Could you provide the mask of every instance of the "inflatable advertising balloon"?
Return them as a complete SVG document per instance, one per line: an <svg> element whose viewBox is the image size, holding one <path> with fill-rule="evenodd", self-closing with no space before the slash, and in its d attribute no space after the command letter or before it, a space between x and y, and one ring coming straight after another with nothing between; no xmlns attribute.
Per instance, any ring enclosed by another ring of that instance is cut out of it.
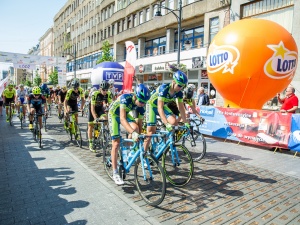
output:
<svg viewBox="0 0 300 225"><path fill-rule="evenodd" d="M240 108L257 109L261 109L264 104L286 88L292 80L296 71L298 56L298 52L296 44L290 33L284 28L278 24L268 20L251 18L237 21L225 27L216 35L211 44L208 51L207 62L207 70L210 81L224 99L224 107Z"/></svg>
<svg viewBox="0 0 300 225"><path fill-rule="evenodd" d="M116 62L102 62L94 67L92 71L91 77L91 81L92 85L98 89L100 84L103 80L110 81L108 80L113 79L115 83L114 82L114 87L119 89L117 90L122 90L123 83L124 67L120 64Z"/></svg>

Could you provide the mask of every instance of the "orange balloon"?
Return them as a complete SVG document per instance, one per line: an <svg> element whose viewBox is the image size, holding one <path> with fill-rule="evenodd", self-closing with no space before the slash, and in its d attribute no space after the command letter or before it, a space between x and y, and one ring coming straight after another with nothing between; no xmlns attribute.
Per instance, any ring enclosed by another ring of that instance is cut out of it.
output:
<svg viewBox="0 0 300 225"><path fill-rule="evenodd" d="M224 107L261 109L264 104L278 93L282 92L291 82L295 74L297 66L298 52L297 46L291 34L284 28L278 24L268 20L251 18L237 21L225 27L216 35L211 44L208 51L207 62L207 70L210 81L224 99Z"/></svg>

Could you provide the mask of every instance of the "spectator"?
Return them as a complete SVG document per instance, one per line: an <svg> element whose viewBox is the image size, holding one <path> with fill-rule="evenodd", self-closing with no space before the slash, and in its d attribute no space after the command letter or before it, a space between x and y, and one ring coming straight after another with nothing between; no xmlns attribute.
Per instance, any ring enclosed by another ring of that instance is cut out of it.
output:
<svg viewBox="0 0 300 225"><path fill-rule="evenodd" d="M198 98L197 105L199 106L204 105L208 105L210 104L208 95L204 92L204 88L202 87L201 86L198 90Z"/></svg>
<svg viewBox="0 0 300 225"><path fill-rule="evenodd" d="M282 105L280 111L280 112L295 113L298 108L298 98L295 94L295 88L294 88L291 86L289 86L286 90L286 94L285 98L280 99L280 95L278 92L277 96L279 103L283 104Z"/></svg>

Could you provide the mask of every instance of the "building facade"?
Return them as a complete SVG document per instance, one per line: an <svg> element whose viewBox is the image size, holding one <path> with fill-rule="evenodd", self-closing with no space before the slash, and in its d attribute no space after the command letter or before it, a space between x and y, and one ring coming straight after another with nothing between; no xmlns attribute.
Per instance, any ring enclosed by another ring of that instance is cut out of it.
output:
<svg viewBox="0 0 300 225"><path fill-rule="evenodd" d="M226 0L166 0L162 1L152 0L69 0L59 12L54 16L54 56L63 56L66 52L72 56L67 64L67 80L73 79L76 70L76 77L80 79L83 87L89 85L92 68L96 65L96 60L102 55L101 48L104 40L108 40L111 44L111 53L116 61L123 65L126 57L125 41L131 41L136 45L137 55L137 61L136 74L140 80L146 84L151 85L156 82L170 82L172 77L167 69L168 64L176 64L178 55L178 48L180 52L180 63L187 65L189 82L194 84L198 87L203 86L215 105L223 105L222 99L215 90L208 78L206 70L206 60L207 48L218 31L230 23L240 19L252 17L265 18L278 22L291 32L294 38L298 37L299 43L299 25L295 20L300 16L295 13L299 7L299 1L289 0L271 0L254 1L238 0L234 1ZM178 38L178 19L180 3L182 7L181 34ZM299 68L293 81L294 85L299 81ZM156 16L157 11L161 11L162 16L159 20ZM74 63L74 55L76 55L76 63ZM187 40L191 45L187 46ZM285 18L284 23L281 18ZM261 6L263 10L259 10Z"/></svg>

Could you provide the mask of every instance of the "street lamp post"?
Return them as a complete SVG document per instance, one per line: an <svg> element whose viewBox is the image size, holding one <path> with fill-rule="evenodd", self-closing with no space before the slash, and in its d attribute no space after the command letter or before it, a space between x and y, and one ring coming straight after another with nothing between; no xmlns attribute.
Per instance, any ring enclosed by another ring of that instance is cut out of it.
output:
<svg viewBox="0 0 300 225"><path fill-rule="evenodd" d="M179 0L179 8L174 10L171 9L167 7L159 5L159 9L158 10L155 14L155 17L161 17L162 15L160 10L161 8L169 10L172 14L176 17L178 25L177 38L178 47L177 56L177 66L181 65L180 64L180 52L181 48L180 43L181 35L181 31L182 13L182 0ZM174 13L177 12L178 12L178 14Z"/></svg>
<svg viewBox="0 0 300 225"><path fill-rule="evenodd" d="M74 62L74 80L76 77L76 53L77 55L76 48L76 43L74 46L74 54L69 53L65 53L63 54L70 55L72 58L73 56Z"/></svg>

